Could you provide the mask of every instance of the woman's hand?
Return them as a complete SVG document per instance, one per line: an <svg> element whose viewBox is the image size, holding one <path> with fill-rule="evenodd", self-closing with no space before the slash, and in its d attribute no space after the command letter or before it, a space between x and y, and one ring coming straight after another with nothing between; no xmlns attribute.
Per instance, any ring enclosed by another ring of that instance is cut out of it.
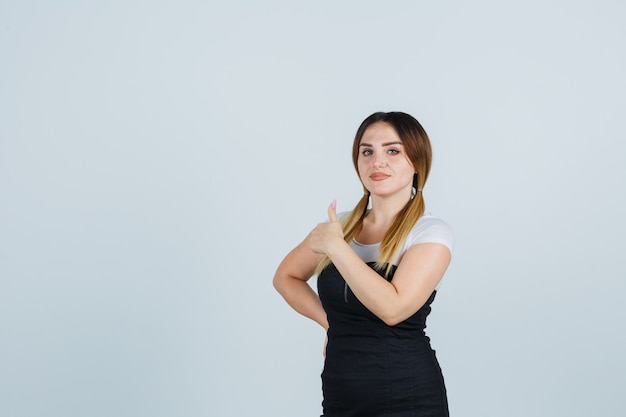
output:
<svg viewBox="0 0 626 417"><path fill-rule="evenodd" d="M334 199L328 209L328 216L330 221L326 223L320 223L313 230L310 235L310 245L313 252L320 254L328 255L331 247L338 242L344 242L343 232L341 224L336 214L336 202Z"/></svg>

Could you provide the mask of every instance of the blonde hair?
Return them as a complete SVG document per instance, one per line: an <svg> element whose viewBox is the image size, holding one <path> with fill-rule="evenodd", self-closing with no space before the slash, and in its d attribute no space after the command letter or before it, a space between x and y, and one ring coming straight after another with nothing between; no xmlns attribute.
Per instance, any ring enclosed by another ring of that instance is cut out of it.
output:
<svg viewBox="0 0 626 417"><path fill-rule="evenodd" d="M428 177L432 161L432 152L429 138L422 126L414 117L402 112L378 112L371 115L364 120L357 131L353 144L352 160L358 175L359 145L364 134L368 127L376 123L386 123L394 129L402 141L406 153L415 170L415 174L413 179L414 195L399 212L394 221L383 237L379 250L379 256L374 267L378 270L384 270L385 276L390 273L396 256L412 228L424 213L425 207L422 190ZM369 191L364 187L364 195L351 212L342 219L342 225L345 242L350 243L361 229L367 210L369 202ZM328 256L324 256L316 268L317 275L332 262Z"/></svg>

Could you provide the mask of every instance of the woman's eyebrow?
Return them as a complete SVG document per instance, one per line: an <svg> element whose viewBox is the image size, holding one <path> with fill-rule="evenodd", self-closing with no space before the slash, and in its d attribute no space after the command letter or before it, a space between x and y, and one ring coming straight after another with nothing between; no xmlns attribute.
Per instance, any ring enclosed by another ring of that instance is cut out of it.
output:
<svg viewBox="0 0 626 417"><path fill-rule="evenodd" d="M394 142L383 143L381 146L385 146L398 145L402 145L402 142L398 141ZM362 147L360 146L372 147L372 144L362 143L358 146Z"/></svg>

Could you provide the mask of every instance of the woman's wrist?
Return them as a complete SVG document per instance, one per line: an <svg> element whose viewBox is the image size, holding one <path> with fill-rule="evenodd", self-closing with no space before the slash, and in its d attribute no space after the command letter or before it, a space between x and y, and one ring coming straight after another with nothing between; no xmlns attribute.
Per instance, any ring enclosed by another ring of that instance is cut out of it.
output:
<svg viewBox="0 0 626 417"><path fill-rule="evenodd" d="M332 243L328 246L326 253L327 256L333 261L335 257L348 247L347 243L341 238L336 238L338 239L333 239Z"/></svg>

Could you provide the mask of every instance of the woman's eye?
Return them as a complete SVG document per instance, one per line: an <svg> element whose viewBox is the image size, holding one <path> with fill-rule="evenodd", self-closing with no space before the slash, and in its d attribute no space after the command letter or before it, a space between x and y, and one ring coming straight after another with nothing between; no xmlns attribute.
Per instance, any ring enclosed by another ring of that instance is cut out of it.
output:
<svg viewBox="0 0 626 417"><path fill-rule="evenodd" d="M373 152L371 150L365 149L367 150L363 150L362 154L365 156L369 156L372 155Z"/></svg>
<svg viewBox="0 0 626 417"><path fill-rule="evenodd" d="M399 153L399 150L395 149L392 149L388 150L388 153L392 155L395 155Z"/></svg>

